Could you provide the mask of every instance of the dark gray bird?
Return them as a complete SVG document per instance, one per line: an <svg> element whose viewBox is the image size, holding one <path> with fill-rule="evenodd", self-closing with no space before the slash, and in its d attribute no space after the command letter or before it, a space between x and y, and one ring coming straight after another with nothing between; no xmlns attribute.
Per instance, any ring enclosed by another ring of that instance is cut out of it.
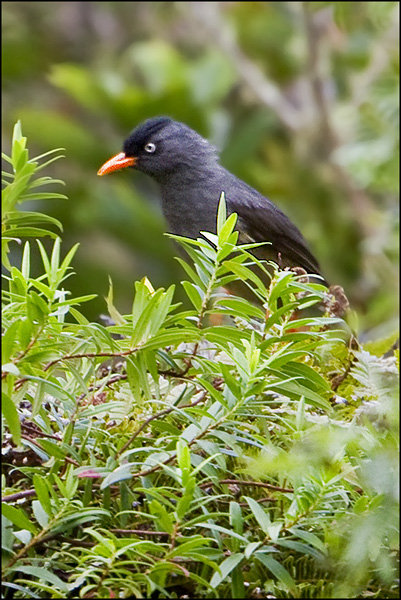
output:
<svg viewBox="0 0 401 600"><path fill-rule="evenodd" d="M239 239L240 243L261 242L272 242L253 251L258 258L273 260L281 267L301 267L308 273L321 275L320 268L316 259L310 251L300 231L275 204L220 165L216 149L206 140L186 125L166 117L156 117L145 121L133 130L123 145L123 151L106 162L98 171L98 176L128 167L132 167L149 175L160 184L163 211L171 233L196 239L201 231L215 232L217 209L221 193L225 193L227 213L238 213L237 229L240 233Z"/></svg>

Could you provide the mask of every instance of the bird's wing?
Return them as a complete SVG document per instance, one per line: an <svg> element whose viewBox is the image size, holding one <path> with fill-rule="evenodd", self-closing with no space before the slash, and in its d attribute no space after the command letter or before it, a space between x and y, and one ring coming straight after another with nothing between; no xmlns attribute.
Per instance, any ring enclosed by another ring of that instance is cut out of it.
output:
<svg viewBox="0 0 401 600"><path fill-rule="evenodd" d="M302 234L284 213L270 201L245 184L235 190L236 194L227 194L229 211L238 213L238 229L249 238L256 242L270 241L272 246L267 246L265 251L266 257L277 261L279 265L292 267L297 266L301 267L310 273L320 274L320 265L308 248ZM262 246L257 254L262 256L264 251Z"/></svg>

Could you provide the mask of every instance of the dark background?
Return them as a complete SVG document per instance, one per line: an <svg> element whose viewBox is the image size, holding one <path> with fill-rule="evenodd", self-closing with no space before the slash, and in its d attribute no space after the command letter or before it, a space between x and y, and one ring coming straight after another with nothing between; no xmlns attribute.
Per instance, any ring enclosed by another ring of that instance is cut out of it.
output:
<svg viewBox="0 0 401 600"><path fill-rule="evenodd" d="M119 152L124 138L142 119L163 114L185 122L220 147L222 164L278 204L300 228L320 262L328 281L344 286L353 308L352 323L369 339L390 335L397 327L398 299L398 162L399 158L398 115L399 60L398 47L398 2L3 2L3 147L8 154L13 124L20 118L32 156L61 146L66 157L50 166L46 174L65 180L68 200L53 200L31 208L56 216L64 223L63 252L79 241L80 248L74 262L75 275L66 284L76 296L96 292L100 297L81 308L93 320L107 310L103 297L107 294L109 274L114 282L114 301L120 312L130 312L134 281L147 275L156 288L184 278L170 241L163 235L165 228L154 183L139 173L123 172L99 179L96 171L109 157Z"/></svg>

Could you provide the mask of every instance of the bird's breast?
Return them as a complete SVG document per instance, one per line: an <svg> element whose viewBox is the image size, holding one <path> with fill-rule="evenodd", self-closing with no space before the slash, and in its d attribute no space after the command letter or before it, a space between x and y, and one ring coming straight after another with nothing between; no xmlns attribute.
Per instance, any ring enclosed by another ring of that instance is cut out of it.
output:
<svg viewBox="0 0 401 600"><path fill-rule="evenodd" d="M200 185L189 186L181 184L173 187L162 189L162 208L171 233L195 239L199 236L200 231L216 232L216 224L217 212L221 191Z"/></svg>

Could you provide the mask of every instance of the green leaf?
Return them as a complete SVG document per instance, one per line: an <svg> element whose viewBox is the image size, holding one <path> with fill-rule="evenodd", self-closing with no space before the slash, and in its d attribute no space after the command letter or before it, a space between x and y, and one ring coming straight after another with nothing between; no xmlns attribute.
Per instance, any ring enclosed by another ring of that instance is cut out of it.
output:
<svg viewBox="0 0 401 600"><path fill-rule="evenodd" d="M271 525L271 521L269 516L260 505L254 499L250 497L244 496L244 498L248 504L252 512L263 532L267 535L269 534L269 529Z"/></svg>
<svg viewBox="0 0 401 600"><path fill-rule="evenodd" d="M26 299L26 307L28 318L33 322L37 321L39 325L43 325L47 316L49 312L49 308L45 301L34 291L30 291L30 292Z"/></svg>
<svg viewBox="0 0 401 600"><path fill-rule="evenodd" d="M107 510L103 509L90 508L86 509L83 508L78 511L69 514L65 517L61 518L57 523L53 530L55 532L64 532L69 531L74 528L85 523L110 518L110 514Z"/></svg>
<svg viewBox="0 0 401 600"><path fill-rule="evenodd" d="M7 224L18 224L29 225L35 223L47 223L56 225L62 232L63 228L61 222L55 218L45 214L36 212L28 211L21 212L15 211L10 211L7 216Z"/></svg>
<svg viewBox="0 0 401 600"><path fill-rule="evenodd" d="M219 247L222 247L229 239L235 227L237 219L237 213L232 213L225 222L222 226L218 234ZM233 249L229 248L230 252Z"/></svg>
<svg viewBox="0 0 401 600"><path fill-rule="evenodd" d="M226 207L225 196L224 192L222 192L220 198L218 206L217 219L217 234L220 235L222 229L226 221L227 217Z"/></svg>
<svg viewBox="0 0 401 600"><path fill-rule="evenodd" d="M46 250L45 249L42 244L38 239L37 242L41 255L45 271L49 279L50 271L50 262L47 256Z"/></svg>
<svg viewBox="0 0 401 600"><path fill-rule="evenodd" d="M52 506L51 504L49 492L47 484L47 480L37 474L33 475L33 482L37 496L37 497L48 516L52 516L53 512Z"/></svg>
<svg viewBox="0 0 401 600"><path fill-rule="evenodd" d="M25 147L26 145L26 138L20 136L19 139L14 138L12 145L12 154L11 156L14 169L16 172L21 171L23 167L26 163L28 159L28 152Z"/></svg>
<svg viewBox="0 0 401 600"><path fill-rule="evenodd" d="M42 186L58 184L62 185L66 185L64 181L63 180L55 179L51 178L53 177L44 176L36 179L30 183L30 188L42 187ZM41 165L40 167L36 169L36 173L40 169L44 167L46 165ZM54 160L61 158L61 156L54 158Z"/></svg>
<svg viewBox="0 0 401 600"><path fill-rule="evenodd" d="M72 261L78 249L80 244L78 243L77 243L70 249L60 265L60 273L59 277L62 278L66 272Z"/></svg>
<svg viewBox="0 0 401 600"><path fill-rule="evenodd" d="M60 252L61 240L58 236L54 243L52 252L51 256L50 267L50 281L55 284L58 279L58 271L60 263Z"/></svg>
<svg viewBox="0 0 401 600"><path fill-rule="evenodd" d="M234 260L231 259L224 262L224 267L228 270L232 271L237 277L245 282L249 280L253 282L256 286L256 288L262 290L266 295L266 286L258 275L245 265L240 264Z"/></svg>
<svg viewBox="0 0 401 600"><path fill-rule="evenodd" d="M5 503L3 503L2 508L2 514L20 529L25 529L29 531L34 535L38 532L36 527L33 523L28 517L25 512L22 508L18 508Z"/></svg>
<svg viewBox="0 0 401 600"><path fill-rule="evenodd" d="M242 513L241 507L236 501L230 501L230 524L235 532L241 535L243 534L244 525L244 521ZM236 539L232 539L232 551L238 551L240 547L240 541Z"/></svg>
<svg viewBox="0 0 401 600"><path fill-rule="evenodd" d="M314 546L313 546L308 543L304 543L288 539L283 539L281 538L276 541L278 545L285 548L289 548L302 555L306 554L311 556L318 560L322 560L322 555L320 551L316 550Z"/></svg>
<svg viewBox="0 0 401 600"><path fill-rule="evenodd" d="M193 493L195 486L195 478L189 477L185 484L186 490L178 501L176 511L177 520L179 521L186 520L193 500Z"/></svg>
<svg viewBox="0 0 401 600"><path fill-rule="evenodd" d="M176 448L177 456L177 461L179 466L182 471L191 469L191 463L190 452L187 444L184 439L180 438L177 442Z"/></svg>
<svg viewBox="0 0 401 600"><path fill-rule="evenodd" d="M13 363L9 362L10 363L3 364L2 367L2 373L9 373L18 377L21 373L18 367Z"/></svg>
<svg viewBox="0 0 401 600"><path fill-rule="evenodd" d="M166 509L162 504L155 499L154 499L149 503L149 507L152 514L156 516L160 527L162 528L162 530L171 534L173 533L174 526L173 525L173 520L172 516Z"/></svg>
<svg viewBox="0 0 401 600"><path fill-rule="evenodd" d="M246 592L244 582L244 576L241 565L238 565L232 570L231 575L231 582L232 598L245 598Z"/></svg>
<svg viewBox="0 0 401 600"><path fill-rule="evenodd" d="M133 465L129 463L121 465L115 469L105 477L101 484L101 489L103 490L116 483L132 478Z"/></svg>
<svg viewBox="0 0 401 600"><path fill-rule="evenodd" d="M40 444L49 456L52 456L58 459L60 459L64 460L66 456L66 451L57 444L51 440L41 439Z"/></svg>
<svg viewBox="0 0 401 600"><path fill-rule="evenodd" d="M170 345L179 344L183 342L195 342L199 340L201 336L200 329L191 328L185 329L171 330L160 332L154 336L154 337L143 344L142 348L146 349L163 348Z"/></svg>
<svg viewBox="0 0 401 600"><path fill-rule="evenodd" d="M12 570L27 574L33 577L38 579L40 581L44 581L50 583L58 589L67 594L69 590L68 585L64 582L55 574L42 567L30 566L19 565L12 568Z"/></svg>
<svg viewBox="0 0 401 600"><path fill-rule="evenodd" d="M27 241L24 247L24 248L22 260L21 271L22 276L26 279L29 279L30 273L30 245Z"/></svg>
<svg viewBox="0 0 401 600"><path fill-rule="evenodd" d="M107 296L105 298L107 305L108 311L111 317L115 324L120 325L125 325L126 321L115 307L113 303L113 285L110 275L109 278L109 288Z"/></svg>
<svg viewBox="0 0 401 600"><path fill-rule="evenodd" d="M23 138L22 134L22 130L21 121L19 118L15 124L13 129L12 140L13 144L16 141L21 142L21 146L25 149L26 138Z"/></svg>
<svg viewBox="0 0 401 600"><path fill-rule="evenodd" d="M176 259L188 275L196 285L198 287L202 290L206 289L204 284L198 275L192 267L185 261L179 257L176 257Z"/></svg>
<svg viewBox="0 0 401 600"><path fill-rule="evenodd" d="M263 321L264 317L264 312L258 307L250 303L249 301L239 297L231 296L224 296L217 300L214 306L214 310L219 306L223 306L227 308L231 314L245 318L249 316L257 318Z"/></svg>
<svg viewBox="0 0 401 600"><path fill-rule="evenodd" d="M60 193L52 192L39 192L35 193L25 194L20 197L19 202L23 202L35 200L59 199L67 199L69 198L65 195Z"/></svg>
<svg viewBox="0 0 401 600"><path fill-rule="evenodd" d="M69 298L69 299L59 302L60 301L55 301L53 305L53 308L58 309L65 306L69 306L79 304L90 301L97 297L97 295L95 294L88 294L90 295L81 296L73 298ZM63 291L59 293L62 298L61 293L69 294L68 293L70 292L65 292Z"/></svg>
<svg viewBox="0 0 401 600"><path fill-rule="evenodd" d="M134 327L131 341L132 345L137 345L143 343L153 336L157 334L163 323L169 311L173 297L174 291L174 284L165 292L161 289L157 290L146 302L146 306L140 315L133 313L136 322ZM134 303L134 311L135 309L135 301Z"/></svg>
<svg viewBox="0 0 401 600"><path fill-rule="evenodd" d="M223 581L224 581L229 574L243 561L244 557L243 553L236 553L227 557L219 566L220 572L215 572L210 582L211 586L215 588Z"/></svg>
<svg viewBox="0 0 401 600"><path fill-rule="evenodd" d="M19 534L23 531L28 537L32 538L32 534L26 530L19 530L21 531L17 532L10 521L2 514L1 521L1 542L2 552L7 555L12 555L13 551L13 547L15 540L15 533ZM29 543L30 539L26 542Z"/></svg>
<svg viewBox="0 0 401 600"><path fill-rule="evenodd" d="M153 287L147 278L144 278L140 281L135 281L135 293L132 311L132 327L134 331L138 323L145 308L148 304L151 299L152 295L154 291Z"/></svg>
<svg viewBox="0 0 401 600"><path fill-rule="evenodd" d="M36 520L42 528L46 528L48 524L49 520L49 516L48 514L44 509L40 501L38 500L33 500L32 503L32 509L34 516Z"/></svg>
<svg viewBox="0 0 401 600"><path fill-rule="evenodd" d="M244 555L246 559L249 559L252 554L262 545L261 542L257 541L258 542L252 542L250 543L246 546Z"/></svg>
<svg viewBox="0 0 401 600"><path fill-rule="evenodd" d="M219 525L212 523L208 522L206 523L202 523L201 526L206 528L210 528L212 531L216 531L227 534L230 538L231 537L235 538L245 543L249 543L248 542L247 538L243 536L238 534L231 530Z"/></svg>
<svg viewBox="0 0 401 600"><path fill-rule="evenodd" d="M201 295L197 286L191 282L183 281L182 284L188 297L196 310L199 312L201 311L203 299Z"/></svg>
<svg viewBox="0 0 401 600"><path fill-rule="evenodd" d="M292 398L297 399L304 395L306 403L326 411L331 411L332 408L329 401L324 398L315 392L311 390L297 381L285 381L279 381L268 385L269 388Z"/></svg>
<svg viewBox="0 0 401 600"><path fill-rule="evenodd" d="M325 555L327 554L327 549L325 545L321 539L316 535L308 531L303 530L296 527L292 527L289 531L290 531L297 537L298 537L317 549Z"/></svg>
<svg viewBox="0 0 401 600"><path fill-rule="evenodd" d="M256 559L264 565L284 586L287 591L294 595L297 595L297 588L295 583L293 579L289 573L280 563L270 556L264 553L260 552L256 552L254 555Z"/></svg>
<svg viewBox="0 0 401 600"><path fill-rule="evenodd" d="M21 444L21 425L19 415L16 407L14 403L10 397L6 393L2 391L2 413L6 421L14 442L17 447Z"/></svg>
<svg viewBox="0 0 401 600"><path fill-rule="evenodd" d="M16 320L7 328L3 336L2 343L2 359L5 363L9 361L13 354L14 348L18 343L20 326L21 326L21 320Z"/></svg>
<svg viewBox="0 0 401 600"><path fill-rule="evenodd" d="M19 238L24 237L35 237L33 238L40 237L49 236L55 239L59 238L56 233L40 228L30 227L14 227L7 228L7 234L11 237Z"/></svg>
<svg viewBox="0 0 401 600"><path fill-rule="evenodd" d="M55 148L35 157L31 159L31 162L37 162L37 163L44 158L55 153L65 151L65 148ZM61 156L58 156L54 158L61 158ZM42 162L42 167L45 166Z"/></svg>

